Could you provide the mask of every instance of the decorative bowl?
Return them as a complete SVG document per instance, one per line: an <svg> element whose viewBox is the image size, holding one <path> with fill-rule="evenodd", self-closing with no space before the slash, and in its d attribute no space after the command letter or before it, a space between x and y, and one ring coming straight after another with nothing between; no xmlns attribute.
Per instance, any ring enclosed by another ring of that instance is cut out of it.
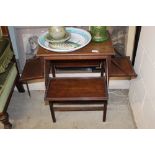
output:
<svg viewBox="0 0 155 155"><path fill-rule="evenodd" d="M38 42L40 46L50 51L55 52L61 52L59 53L68 52L72 52L84 47L85 46L91 41L91 35L88 31L78 28L71 27L67 27L66 30L71 35L69 40L68 40L64 42L55 43L49 42L44 38L46 38L45 36L49 33L47 32L43 33L38 39Z"/></svg>

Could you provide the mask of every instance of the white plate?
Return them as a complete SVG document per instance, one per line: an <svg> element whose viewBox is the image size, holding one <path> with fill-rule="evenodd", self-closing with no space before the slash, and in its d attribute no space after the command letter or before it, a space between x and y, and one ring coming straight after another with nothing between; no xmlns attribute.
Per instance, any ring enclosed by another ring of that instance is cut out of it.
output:
<svg viewBox="0 0 155 155"><path fill-rule="evenodd" d="M47 40L46 42L45 36L46 36L48 32L47 32L43 34L38 38L38 42L40 46L50 51L57 52L72 52L81 48L85 46L91 41L91 37L90 33L85 30L77 28L69 27L67 27L66 30L68 32L71 34L71 38L67 41L64 43L62 43L62 47L59 42L59 44L60 48L51 48L53 47L49 46L49 42ZM68 45L68 42L72 42L79 45L78 47L67 46L67 47L63 44L67 43ZM65 46L64 50L63 47L63 46Z"/></svg>

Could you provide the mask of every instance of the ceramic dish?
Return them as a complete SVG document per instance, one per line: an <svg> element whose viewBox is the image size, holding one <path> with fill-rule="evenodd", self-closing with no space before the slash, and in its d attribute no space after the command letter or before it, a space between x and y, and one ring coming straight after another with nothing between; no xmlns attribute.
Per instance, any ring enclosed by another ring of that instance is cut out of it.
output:
<svg viewBox="0 0 155 155"><path fill-rule="evenodd" d="M53 39L49 34L48 32L45 36L45 40L49 42L50 43L61 43L66 41L69 40L71 36L70 33L67 32L64 38L57 40Z"/></svg>
<svg viewBox="0 0 155 155"><path fill-rule="evenodd" d="M38 38L38 42L40 46L50 51L57 52L72 52L77 50L85 46L91 41L91 37L90 33L85 30L77 28L69 27L67 27L66 30L71 36L69 40L65 42L61 43L49 43L45 38L45 36L49 33L47 32L43 34Z"/></svg>

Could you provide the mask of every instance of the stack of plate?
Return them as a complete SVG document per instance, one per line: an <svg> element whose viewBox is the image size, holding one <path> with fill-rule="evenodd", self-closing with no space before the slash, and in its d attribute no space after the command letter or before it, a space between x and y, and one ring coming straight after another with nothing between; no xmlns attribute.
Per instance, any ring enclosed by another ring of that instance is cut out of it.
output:
<svg viewBox="0 0 155 155"><path fill-rule="evenodd" d="M82 29L70 27L67 27L66 30L66 34L64 38L59 40L55 40L50 36L48 32L47 32L43 34L39 37L38 42L42 47L51 51L58 52L71 52L76 50L85 46L90 42L91 38L91 37L90 33Z"/></svg>

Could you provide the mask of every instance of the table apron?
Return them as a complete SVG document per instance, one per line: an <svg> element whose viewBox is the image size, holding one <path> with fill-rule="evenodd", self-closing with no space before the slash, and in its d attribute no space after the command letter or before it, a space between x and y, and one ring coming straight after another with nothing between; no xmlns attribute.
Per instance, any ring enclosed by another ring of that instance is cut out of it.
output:
<svg viewBox="0 0 155 155"><path fill-rule="evenodd" d="M108 57L112 57L111 56L107 56L103 55L104 56L100 55L90 55L92 56L88 55L90 56L86 55L88 56L83 55L79 56L80 55L71 56L67 55L69 56L62 56L58 55L60 56L53 56L51 57L47 56L49 57L44 57L44 60L52 60L50 61L55 60L100 60L104 59Z"/></svg>

